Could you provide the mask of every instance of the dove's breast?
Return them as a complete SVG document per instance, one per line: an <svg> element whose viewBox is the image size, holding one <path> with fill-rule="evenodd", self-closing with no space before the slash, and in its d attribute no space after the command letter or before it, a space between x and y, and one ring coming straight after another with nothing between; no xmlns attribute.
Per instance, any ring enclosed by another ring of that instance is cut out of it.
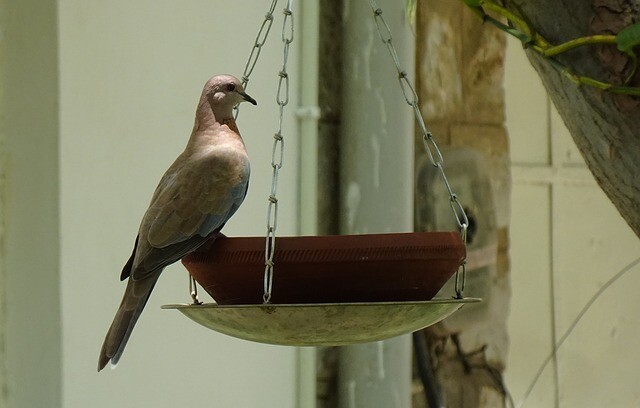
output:
<svg viewBox="0 0 640 408"><path fill-rule="evenodd" d="M214 184L222 187L225 185L231 187L244 182L248 181L249 173L249 159L243 144L241 147L233 144L223 144L203 151L202 156L198 157L193 170L198 174L205 177L210 177Z"/></svg>
<svg viewBox="0 0 640 408"><path fill-rule="evenodd" d="M147 239L154 247L162 247L182 241L196 234L203 236L220 229L239 207L246 194L250 172L249 161L245 148L232 144L219 144L217 145L199 149L191 154L183 154L165 174L155 193L150 206L144 218L139 232L140 236Z"/></svg>

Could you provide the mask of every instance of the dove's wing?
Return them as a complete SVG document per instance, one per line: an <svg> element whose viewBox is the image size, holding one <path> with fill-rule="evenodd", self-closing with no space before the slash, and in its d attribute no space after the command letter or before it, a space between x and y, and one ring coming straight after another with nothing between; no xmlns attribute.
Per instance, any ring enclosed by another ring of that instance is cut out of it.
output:
<svg viewBox="0 0 640 408"><path fill-rule="evenodd" d="M215 148L207 153L188 158L180 157L167 172L159 184L141 224L136 251L132 266L133 280L142 279L148 274L178 260L204 243L208 236L220 230L241 204L246 194L249 177L249 162L244 149Z"/></svg>

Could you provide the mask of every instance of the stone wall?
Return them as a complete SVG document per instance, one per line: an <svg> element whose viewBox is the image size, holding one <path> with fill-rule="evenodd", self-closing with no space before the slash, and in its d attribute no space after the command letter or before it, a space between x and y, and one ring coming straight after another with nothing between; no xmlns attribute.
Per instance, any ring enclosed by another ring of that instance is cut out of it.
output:
<svg viewBox="0 0 640 408"><path fill-rule="evenodd" d="M508 345L506 327L509 297L509 259L508 254L510 185L509 150L505 121L504 93L503 89L505 38L500 31L489 25L482 25L480 19L469 11L461 1L439 0L423 0L418 2L416 21L417 89L426 123L438 143L454 162L457 151L470 150L478 154L479 164L488 175L491 192L490 200L495 217L493 246L484 248L479 258L480 250L469 245L469 275L473 277L474 262L481 258L491 259L483 265L490 271L481 277L489 287L489 294L481 307L483 313L471 313L467 309L451 323L450 319L425 331L433 367L447 406L464 407L501 407L503 396L501 372L504 367ZM414 407L427 407L424 392L420 382L415 380ZM424 150L421 139L416 139L416 163L420 165ZM485 219L474 219L478 229L489 228ZM479 296L473 290L474 283L464 295ZM459 194L461 203L465 204L465 197ZM445 168L448 159L445 154Z"/></svg>

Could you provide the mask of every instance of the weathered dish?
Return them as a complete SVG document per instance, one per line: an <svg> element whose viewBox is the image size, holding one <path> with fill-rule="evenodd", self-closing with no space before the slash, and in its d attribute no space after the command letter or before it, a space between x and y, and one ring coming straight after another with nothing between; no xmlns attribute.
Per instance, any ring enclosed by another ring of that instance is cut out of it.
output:
<svg viewBox="0 0 640 408"><path fill-rule="evenodd" d="M214 304L190 305L165 305L162 309L177 309L194 321L212 330L238 338L262 343L292 346L338 346L382 340L418 330L436 323L450 315L465 304L479 302L480 299L467 298L463 299L435 299L431 301L413 302L381 302L373 303L254 305L221 306Z"/></svg>

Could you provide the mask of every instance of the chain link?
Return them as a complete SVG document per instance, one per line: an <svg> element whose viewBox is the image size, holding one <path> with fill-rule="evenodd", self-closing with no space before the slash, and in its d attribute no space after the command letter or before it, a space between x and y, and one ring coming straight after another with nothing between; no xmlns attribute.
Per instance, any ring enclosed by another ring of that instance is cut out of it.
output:
<svg viewBox="0 0 640 408"><path fill-rule="evenodd" d="M270 32L273 22L273 13L277 4L278 0L273 0L267 12L254 41L254 43L248 59L245 66L241 79L243 87L246 91L252 73L255 67L261 52ZM235 111L234 118L237 119L239 112L239 105L233 108Z"/></svg>
<svg viewBox="0 0 640 408"><path fill-rule="evenodd" d="M279 172L283 165L284 155L284 146L283 127L285 106L289 103L290 88L287 68L290 46L294 39L294 18L292 10L292 0L288 0L286 7L283 11L284 17L281 37L283 44L283 65L278 74L279 78L276 100L279 107L279 116L278 129L274 136L271 161L272 171L272 182L270 194L268 198L267 223L267 230L265 242L265 266L263 288L263 300L265 304L270 303L272 294L274 269L275 264L274 260L276 241L276 234L278 215L278 203L277 192Z"/></svg>
<svg viewBox="0 0 640 408"><path fill-rule="evenodd" d="M194 277L193 276L189 274L189 289L190 295L192 299L192 305L198 305L202 304L198 297L198 293L197 284Z"/></svg>
<svg viewBox="0 0 640 408"><path fill-rule="evenodd" d="M424 119L419 107L418 97L416 92L400 62L397 51L393 43L393 37L390 28L383 15L383 11L378 5L376 0L369 0L372 8L375 21L381 40L387 48L391 56L396 68L401 89L407 104L412 107L413 111L421 132L424 146L432 165L438 169L449 196L449 202L456 222L460 230L463 242L466 246L467 231L469 223L466 213L456 194L454 193L448 180L444 168L444 160L441 152L430 131L427 130ZM466 276L466 259L464 259L459 267L455 277L455 289L457 298L462 298Z"/></svg>

